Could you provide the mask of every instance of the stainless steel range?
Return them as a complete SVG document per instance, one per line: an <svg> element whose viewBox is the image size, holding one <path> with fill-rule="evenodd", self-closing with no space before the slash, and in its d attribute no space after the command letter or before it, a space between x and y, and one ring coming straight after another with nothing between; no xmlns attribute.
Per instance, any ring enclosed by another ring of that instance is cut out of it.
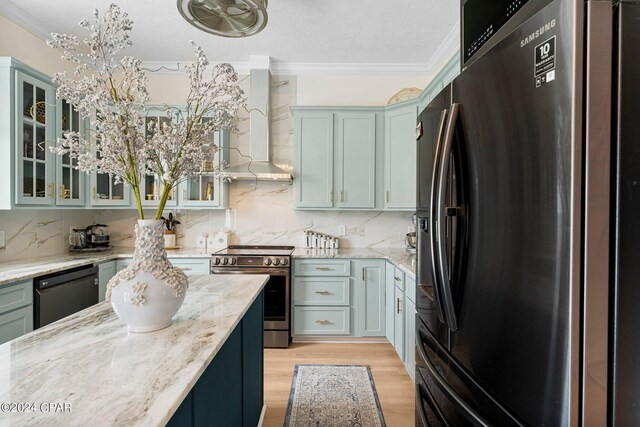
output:
<svg viewBox="0 0 640 427"><path fill-rule="evenodd" d="M290 342L290 300L291 254L294 250L294 246L254 246L232 245L212 255L211 274L267 274L271 277L264 288L264 347L270 347L287 348Z"/></svg>

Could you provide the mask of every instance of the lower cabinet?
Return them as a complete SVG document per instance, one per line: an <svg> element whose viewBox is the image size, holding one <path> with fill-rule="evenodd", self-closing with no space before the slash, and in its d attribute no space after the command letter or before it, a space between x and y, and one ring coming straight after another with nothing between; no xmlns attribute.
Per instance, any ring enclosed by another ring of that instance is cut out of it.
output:
<svg viewBox="0 0 640 427"><path fill-rule="evenodd" d="M27 280L18 283L0 286L0 344L4 343L19 337L29 332L33 331L33 284L32 280Z"/></svg>
<svg viewBox="0 0 640 427"><path fill-rule="evenodd" d="M210 274L210 262L209 258L194 258L172 257L168 257L173 266L181 268L187 276L198 275L206 275ZM132 258L124 258L116 260L116 272L119 272L132 262Z"/></svg>
<svg viewBox="0 0 640 427"><path fill-rule="evenodd" d="M415 382L415 356L416 330L415 321L417 313L415 303L409 299L409 295L405 294L405 342L404 361L406 369L414 382Z"/></svg>
<svg viewBox="0 0 640 427"><path fill-rule="evenodd" d="M116 261L108 261L98 265L99 285L99 302L105 301L106 289L107 285L109 281L116 273Z"/></svg>
<svg viewBox="0 0 640 427"><path fill-rule="evenodd" d="M404 307L405 294L400 288L396 286L394 292L394 308L393 306L394 314L394 346L398 355L399 355L400 359L404 361L404 340L405 336Z"/></svg>
<svg viewBox="0 0 640 427"><path fill-rule="evenodd" d="M375 337L385 336L385 261L373 259L300 259L294 260L292 293L293 309L293 336L332 336Z"/></svg>
<svg viewBox="0 0 640 427"><path fill-rule="evenodd" d="M263 350L263 295L261 294L252 305L201 376L166 426L219 426L240 427L257 426L259 422L264 400L263 383L264 373Z"/></svg>

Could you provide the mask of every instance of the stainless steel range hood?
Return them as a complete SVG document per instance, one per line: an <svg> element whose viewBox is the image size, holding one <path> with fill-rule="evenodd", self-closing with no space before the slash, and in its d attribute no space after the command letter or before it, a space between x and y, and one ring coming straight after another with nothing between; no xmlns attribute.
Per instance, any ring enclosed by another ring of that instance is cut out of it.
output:
<svg viewBox="0 0 640 427"><path fill-rule="evenodd" d="M292 175L287 171L271 163L269 151L270 141L270 124L271 120L270 107L270 97L271 77L269 69L269 57L261 57L266 59L261 62L262 68L252 68L250 72L250 150L251 162L229 167L220 172L222 176L233 180L253 180L292 181Z"/></svg>

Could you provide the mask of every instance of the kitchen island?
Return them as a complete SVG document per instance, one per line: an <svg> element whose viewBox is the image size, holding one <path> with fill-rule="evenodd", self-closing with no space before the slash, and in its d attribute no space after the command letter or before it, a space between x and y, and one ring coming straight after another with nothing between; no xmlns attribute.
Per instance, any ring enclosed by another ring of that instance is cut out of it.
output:
<svg viewBox="0 0 640 427"><path fill-rule="evenodd" d="M162 426L166 424L191 425L214 412L220 425L238 420L238 416L257 421L262 409L262 290L269 276L264 275L211 275L190 277L190 286L183 305L168 328L147 334L127 333L126 326L117 318L108 302L101 303L0 346L0 425L120 425ZM225 404L221 412L214 410L220 403Z"/></svg>

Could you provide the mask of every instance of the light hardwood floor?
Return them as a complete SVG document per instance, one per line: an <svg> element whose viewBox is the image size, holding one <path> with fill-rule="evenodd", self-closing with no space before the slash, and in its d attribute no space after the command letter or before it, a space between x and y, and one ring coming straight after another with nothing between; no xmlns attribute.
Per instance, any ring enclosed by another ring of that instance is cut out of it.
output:
<svg viewBox="0 0 640 427"><path fill-rule="evenodd" d="M369 365L371 370L387 426L392 427L407 427L415 425L415 397L414 384L409 376L391 344L351 343L295 343L287 349L265 349L265 402L267 406L263 427L282 427L287 407L295 364L336 364Z"/></svg>

